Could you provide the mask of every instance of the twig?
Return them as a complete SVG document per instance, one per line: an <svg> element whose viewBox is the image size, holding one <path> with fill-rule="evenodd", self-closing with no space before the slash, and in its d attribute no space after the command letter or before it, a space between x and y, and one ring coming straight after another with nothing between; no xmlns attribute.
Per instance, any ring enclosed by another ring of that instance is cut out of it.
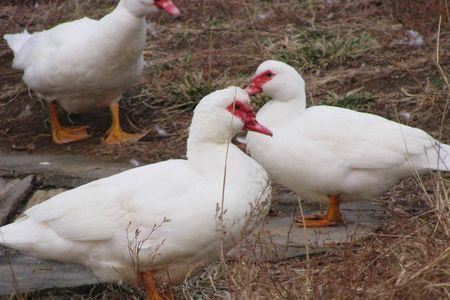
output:
<svg viewBox="0 0 450 300"><path fill-rule="evenodd" d="M224 210L225 194L225 190L227 175L227 169L229 149L231 142L232 137L230 136L227 142L224 165L223 180L222 185L221 204L219 217L220 225L220 260L222 267L234 284L237 284L226 266L224 248L224 238L225 232L223 222ZM233 113L231 117L230 124L230 128L231 130L234 118L234 113L235 107L233 104ZM234 100L236 98L237 89L235 90Z"/></svg>
<svg viewBox="0 0 450 300"><path fill-rule="evenodd" d="M304 211L302 205L301 197L298 195L297 194L298 203L300 210L303 226L303 228L305 236L305 246L306 250L307 266L309 270L309 240L308 233L306 227L306 223L304 215Z"/></svg>
<svg viewBox="0 0 450 300"><path fill-rule="evenodd" d="M17 281L17 277L14 271L9 255L7 255L6 258L8 262L7 262L10 273L13 280L13 288L15 292L15 294L19 294L19 289ZM3 233L1 229L0 230L0 236L2 240L3 243L5 243L5 241Z"/></svg>

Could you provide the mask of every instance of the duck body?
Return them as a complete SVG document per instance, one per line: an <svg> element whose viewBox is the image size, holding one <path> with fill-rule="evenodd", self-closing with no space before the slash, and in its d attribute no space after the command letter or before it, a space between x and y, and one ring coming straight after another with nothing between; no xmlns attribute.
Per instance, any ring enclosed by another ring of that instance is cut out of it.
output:
<svg viewBox="0 0 450 300"><path fill-rule="evenodd" d="M326 216L310 216L299 222L309 227L316 227L336 225L344 222L339 209L339 203L347 201L367 200L387 190L394 184L405 177L420 174L434 170L449 171L450 165L450 146L440 143L422 130L397 123L376 115L330 106L317 106L306 108L305 88L303 79L295 69L285 63L269 60L260 65L247 90L250 94L263 93L272 98L260 110L257 115L257 120L267 125L273 132L273 137L269 139L249 133L247 137L247 149L251 156L265 168L272 179L307 199L320 202L328 202L328 210Z"/></svg>
<svg viewBox="0 0 450 300"><path fill-rule="evenodd" d="M217 258L220 252L221 228L224 228L223 247L225 253L229 250L267 214L270 206L270 185L267 173L260 165L232 144L228 147L227 172L224 193L224 207L223 224L219 220L227 145L225 139L209 139L203 134L211 130L221 136L222 125L196 124L193 120L188 145L187 160L170 160L129 170L113 176L95 181L63 193L27 210L24 218L0 228L3 239L0 244L22 251L34 257L84 265L90 268L101 281L135 283L137 272L151 271L159 283L168 282L176 284ZM233 89L222 91L228 97L233 97Z"/></svg>
<svg viewBox="0 0 450 300"><path fill-rule="evenodd" d="M180 14L178 8L169 0L121 0L113 11L98 21L87 18L61 24L47 30L31 34L26 31L16 34L7 34L3 36L14 53L13 67L24 72L23 79L27 86L48 102L53 140L58 144L75 142L89 137L88 126L73 128L66 128L60 124L57 113L57 103L70 113L84 113L102 107L110 106L112 116L112 124L106 139L107 144L114 144L137 141L147 133L133 134L123 132L120 123L118 103L123 92L138 80L142 73L144 62L142 53L146 43L146 22L145 17L157 7L175 16Z"/></svg>
<svg viewBox="0 0 450 300"><path fill-rule="evenodd" d="M83 113L99 107L104 107L119 99L123 91L138 80L143 70L143 61L142 51L145 47L146 35L146 18L133 16L123 5L119 5L112 13L97 21L87 18L61 24L49 30L31 34L21 33L19 38L12 35L4 36L13 45L12 50L16 49L13 67L24 71L23 79L29 88L33 90L48 102L57 101L66 111L74 113Z"/></svg>
<svg viewBox="0 0 450 300"><path fill-rule="evenodd" d="M247 146L250 154L268 170L271 178L302 196L313 201L328 202L328 195L339 195L342 201L366 200L374 197L385 191L402 178L413 175L416 170L419 174L432 170L446 170L450 164L449 147L438 142L424 131L397 123L375 115L331 106L316 106L299 111L296 103L270 101L257 114L258 121L268 126L274 133L273 139L269 139L249 133ZM436 155L441 149L441 159Z"/></svg>
<svg viewBox="0 0 450 300"><path fill-rule="evenodd" d="M214 172L199 172L186 160L171 160L130 170L108 178L98 180L56 196L48 201L25 212L26 218L1 229L6 245L38 258L85 265L91 269L101 281L135 283L136 270L132 260L139 261L142 269L150 265L155 272L155 276L163 281L168 280L166 272L174 285L184 280L187 273L205 265L216 259L220 250L219 245L220 233L218 229L217 206L221 201L221 193L225 147L218 147L216 154L217 164L211 163L206 166L215 168ZM227 230L224 240L224 248L225 254L241 237L241 232L250 209L263 196L266 202L261 209L261 216L267 214L270 204L267 200L268 194L262 195L263 188L267 185L268 179L264 170L234 146L229 151L230 167L228 171L230 178L225 191L225 210L224 226ZM129 248L135 249L141 243L138 258ZM242 167L249 167L248 171L242 171ZM252 230L255 222L247 230ZM136 229L140 232L136 238ZM239 165L233 164L239 161ZM254 189L248 187L259 187Z"/></svg>

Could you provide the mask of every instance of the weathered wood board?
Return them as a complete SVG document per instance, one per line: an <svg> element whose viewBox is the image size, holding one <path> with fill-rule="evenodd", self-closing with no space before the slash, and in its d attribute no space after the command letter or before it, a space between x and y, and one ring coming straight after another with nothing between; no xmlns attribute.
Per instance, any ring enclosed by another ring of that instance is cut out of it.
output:
<svg viewBox="0 0 450 300"><path fill-rule="evenodd" d="M4 185L2 189L0 189L0 226L6 224L8 219L12 218L21 205L26 201L28 196L32 191L34 187L34 175L29 175L23 179L11 180L8 184Z"/></svg>
<svg viewBox="0 0 450 300"><path fill-rule="evenodd" d="M268 260L281 260L304 255L306 254L306 246L308 241L308 249L309 253L316 253L325 252L328 247L332 245L348 243L354 242L371 235L375 231L386 221L385 209L379 204L363 201L365 202L344 203L341 208L345 221L345 225L340 226L317 228L306 228L300 227L294 222L293 207L284 207L285 213L281 212L279 216L271 217L266 218L262 235L263 239L270 240L271 250L269 254ZM320 212L311 208L304 207L305 214L317 214Z"/></svg>
<svg viewBox="0 0 450 300"><path fill-rule="evenodd" d="M53 288L71 288L94 284L98 282L94 275L87 269L81 266L76 265L62 264L46 261L39 260L31 257L18 254L10 256L8 254L0 258L0 295L8 295L17 293L26 293L39 290L43 290Z"/></svg>
<svg viewBox="0 0 450 300"><path fill-rule="evenodd" d="M48 186L53 186L61 188L72 188L100 178L110 176L134 167L132 163L104 163L81 156L61 155L25 154L20 153L16 154L0 155L0 177L23 177L29 175L35 175L40 184Z"/></svg>

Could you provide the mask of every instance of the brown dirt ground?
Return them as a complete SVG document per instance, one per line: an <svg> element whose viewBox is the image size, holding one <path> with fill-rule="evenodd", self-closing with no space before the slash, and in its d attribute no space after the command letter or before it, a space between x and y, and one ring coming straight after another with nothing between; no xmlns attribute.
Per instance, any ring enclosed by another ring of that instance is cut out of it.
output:
<svg viewBox="0 0 450 300"><path fill-rule="evenodd" d="M158 138L153 130L146 140L131 145L107 146L100 143L100 138L108 128L110 120L107 108L84 115L68 115L61 110L61 119L66 124L89 124L94 136L84 141L67 145L54 145L51 139L46 108L21 81L21 72L11 69L12 55L4 41L0 41L0 151L9 152L32 146L33 152L82 154L106 160L136 159L142 162L152 162L184 156L187 131L193 107L209 91L232 84L244 86L259 63L268 58L279 58L293 64L302 72L307 84L309 104L334 104L374 113L421 128L445 142L450 142L450 123L445 114L449 91L436 65L436 48L439 16L442 16L439 63L448 77L450 36L447 1L368 0L352 1L262 1L177 0L184 16L176 20L159 12L151 18L155 26L149 34L145 56L149 64L139 82L125 94L121 102L123 125L129 131L158 125L169 133L169 138ZM355 244L334 247L325 255L267 265L238 262L229 262L231 277L212 269L210 279L176 289L178 295L201 295L213 298L225 291L239 298L270 297L278 299L289 298L375 298L433 299L450 297L449 258L448 212L436 204L448 188L446 179L426 175L423 187L414 179L407 179L379 199L389 206L389 213L395 220L369 239ZM41 30L86 15L96 19L114 7L115 1L100 1L38 0L36 7L29 1L10 1L0 2L0 33L17 32L27 27L29 31ZM424 45L417 47L395 44L400 39L407 40L406 30L415 30L424 37ZM211 278L220 286L217 290L211 287Z"/></svg>

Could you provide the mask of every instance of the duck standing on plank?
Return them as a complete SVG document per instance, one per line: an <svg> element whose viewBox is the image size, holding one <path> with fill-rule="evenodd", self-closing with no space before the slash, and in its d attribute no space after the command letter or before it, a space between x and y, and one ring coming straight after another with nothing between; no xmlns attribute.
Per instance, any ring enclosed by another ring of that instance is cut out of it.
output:
<svg viewBox="0 0 450 300"><path fill-rule="evenodd" d="M38 258L85 265L91 269L101 281L134 283L138 274L144 282L150 299L161 299L154 285L166 283L176 284L195 274L205 265L218 258L221 249L226 253L259 223L268 213L271 200L271 188L267 173L258 163L229 141L242 130L254 131L260 134L271 135L271 131L258 123L247 93L238 87L230 87L205 96L196 107L190 128L187 144L187 160L174 159L136 168L69 190L25 211L24 217L11 224L0 227L0 244L19 250Z"/></svg>
<svg viewBox="0 0 450 300"><path fill-rule="evenodd" d="M262 63L258 68L247 89L250 95L263 93L272 98L257 112L257 120L273 130L273 138L266 138L249 132L247 136L247 148L252 157L266 169L273 180L290 189L301 196L314 201L328 202L328 210L325 216L307 216L305 222L299 221L301 226L314 227L337 225L343 222L340 207L341 201L353 201L369 199L385 191L404 177L425 173L431 170L450 171L450 146L441 143L422 130L397 123L376 115L330 106L314 106L306 109L305 83L300 74L292 67L282 62L269 60Z"/></svg>
<svg viewBox="0 0 450 300"><path fill-rule="evenodd" d="M47 30L30 34L26 31L16 34L7 34L3 36L14 53L13 68L23 70L23 79L28 87L49 103L51 128L54 142L58 144L74 142L88 137L87 126L72 128L66 128L61 125L57 116L57 102L67 111L74 113L84 113L102 107L110 107L112 115L112 124L105 142L112 144L137 141L146 134L130 134L122 131L119 120L119 101L122 93L139 79L143 69L144 61L142 53L146 43L146 16L157 7L176 17L181 13L171 0L121 0L117 7L109 14L98 20L86 18L64 23Z"/></svg>

